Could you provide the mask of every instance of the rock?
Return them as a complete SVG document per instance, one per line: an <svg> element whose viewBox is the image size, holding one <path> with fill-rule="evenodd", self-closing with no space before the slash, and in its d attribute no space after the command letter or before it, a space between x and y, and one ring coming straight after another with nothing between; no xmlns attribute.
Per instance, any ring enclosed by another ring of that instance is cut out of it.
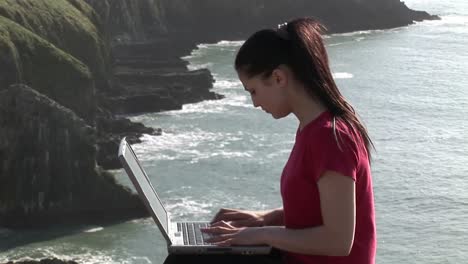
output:
<svg viewBox="0 0 468 264"><path fill-rule="evenodd" d="M98 164L105 169L117 169L122 167L120 162L118 159L117 154L120 142L123 137L127 137L127 140L132 144L140 143L141 142L140 138L142 134L157 135L161 135L161 129L155 129L146 127L139 123L134 123L125 118L121 118L117 119L113 118L104 117L102 118L98 118L97 122L99 135L97 141L98 148L97 159Z"/></svg>
<svg viewBox="0 0 468 264"><path fill-rule="evenodd" d="M79 117L74 112L32 89L25 86L12 86L0 92L0 123L2 128L0 132L0 174L0 204L0 225L12 228L42 226L57 223L101 223L101 221L114 221L148 215L137 195L132 194L130 190L116 183L114 177L96 166L96 130Z"/></svg>

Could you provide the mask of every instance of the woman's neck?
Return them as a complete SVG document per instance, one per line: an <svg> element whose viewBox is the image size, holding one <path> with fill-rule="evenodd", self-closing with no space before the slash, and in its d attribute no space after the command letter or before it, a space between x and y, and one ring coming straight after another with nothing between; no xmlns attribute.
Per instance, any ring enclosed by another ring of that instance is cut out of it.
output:
<svg viewBox="0 0 468 264"><path fill-rule="evenodd" d="M322 113L327 110L325 106L321 103L313 99L310 95L306 93L304 89L296 89L300 91L296 93L292 97L291 103L293 110L292 111L299 121L299 132L308 124L317 118Z"/></svg>

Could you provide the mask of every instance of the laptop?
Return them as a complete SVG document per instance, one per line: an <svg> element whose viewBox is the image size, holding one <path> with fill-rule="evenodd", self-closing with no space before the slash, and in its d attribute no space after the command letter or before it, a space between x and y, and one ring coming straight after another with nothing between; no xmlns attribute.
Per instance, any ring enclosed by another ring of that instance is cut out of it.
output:
<svg viewBox="0 0 468 264"><path fill-rule="evenodd" d="M237 246L223 247L210 244L205 241L210 235L201 232L200 228L209 226L209 222L198 221L182 222L173 222L160 199L149 178L145 172L132 148L124 137L121 141L118 154L119 159L137 191L142 201L167 242L168 250L169 254L229 254L260 255L269 254L272 247L263 245L257 246Z"/></svg>

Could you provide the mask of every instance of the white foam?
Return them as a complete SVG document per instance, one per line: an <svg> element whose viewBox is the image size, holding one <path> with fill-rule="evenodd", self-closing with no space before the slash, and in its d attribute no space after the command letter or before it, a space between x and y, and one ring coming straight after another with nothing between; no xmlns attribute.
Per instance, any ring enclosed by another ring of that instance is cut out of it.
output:
<svg viewBox="0 0 468 264"><path fill-rule="evenodd" d="M186 67L191 71L202 69L206 69L209 68L213 66L213 63L206 63L202 64L190 64Z"/></svg>
<svg viewBox="0 0 468 264"><path fill-rule="evenodd" d="M86 229L82 232L89 233L93 233L98 232L104 230L104 228L102 227L92 227L87 229Z"/></svg>
<svg viewBox="0 0 468 264"><path fill-rule="evenodd" d="M113 259L113 258L93 249L81 248L81 252L69 254L61 254L56 251L63 251L63 247L67 247L64 245L58 248L56 247L39 247L28 249L27 252L15 252L19 255L12 255L6 256L6 259L4 260L0 257L0 262L7 262L12 260L16 262L37 260L36 261L47 258L55 258L66 261L75 261L79 263L88 264L98 264L102 263L111 264L119 264L123 261L118 261ZM27 255L28 257L24 257L21 255ZM34 256L34 258L29 257L30 256Z"/></svg>
<svg viewBox="0 0 468 264"><path fill-rule="evenodd" d="M456 25L467 26L468 24L468 16L454 15L448 15L446 16L441 16L441 20L427 20L419 22L416 22L416 24L424 24L436 26L447 25Z"/></svg>
<svg viewBox="0 0 468 264"><path fill-rule="evenodd" d="M354 77L354 75L350 73L344 72L336 72L338 73L333 73L333 78L336 79L350 79Z"/></svg>
<svg viewBox="0 0 468 264"><path fill-rule="evenodd" d="M235 47L240 46L245 42L243 41L228 41L224 40L222 41L221 41L215 44L211 44L211 45L219 47Z"/></svg>
<svg viewBox="0 0 468 264"><path fill-rule="evenodd" d="M198 128L188 132L179 132L173 133L167 132L159 136L144 135L141 139L143 140L143 144L134 145L135 152L142 161L165 160L185 160L193 164L201 161L219 157L226 159L233 158L251 158L255 153L252 151L230 151L225 148L227 144L242 140L242 135L238 133L215 133L203 131ZM206 147L199 147L201 146L208 146Z"/></svg>
<svg viewBox="0 0 468 264"><path fill-rule="evenodd" d="M378 32L382 32L384 30L366 30L364 31L356 31L345 33L340 33L330 35L333 36L344 36L348 37L353 36L367 35Z"/></svg>
<svg viewBox="0 0 468 264"><path fill-rule="evenodd" d="M224 105L217 100L206 100L208 101L203 101L198 103L188 104L183 105L182 108L183 109L164 112L165 114L174 115L183 115L193 113L220 113L226 110L226 109L225 105Z"/></svg>
<svg viewBox="0 0 468 264"><path fill-rule="evenodd" d="M191 196L187 197L171 198L165 200L165 207L167 211L171 212L171 218L178 219L183 218L188 215L204 216L208 216L211 212L213 205L211 202L203 201L195 201Z"/></svg>
<svg viewBox="0 0 468 264"><path fill-rule="evenodd" d="M214 84L215 89L216 88L225 89L237 88L241 87L241 83L237 80L227 79L217 79Z"/></svg>
<svg viewBox="0 0 468 264"><path fill-rule="evenodd" d="M339 46L348 43L346 42L341 42L337 43L327 44L327 46L331 47L335 46Z"/></svg>

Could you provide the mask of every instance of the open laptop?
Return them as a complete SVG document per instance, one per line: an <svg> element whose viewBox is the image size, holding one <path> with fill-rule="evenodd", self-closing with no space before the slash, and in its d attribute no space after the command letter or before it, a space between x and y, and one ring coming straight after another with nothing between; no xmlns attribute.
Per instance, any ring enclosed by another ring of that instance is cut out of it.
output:
<svg viewBox="0 0 468 264"><path fill-rule="evenodd" d="M169 253L178 254L237 254L254 255L269 254L272 248L268 246L240 246L222 247L209 244L205 242L209 235L201 232L199 227L205 227L209 226L209 222L172 222L164 206L152 185L150 180L140 163L136 155L128 142L123 137L119 148L118 157L136 189L139 195L161 232L167 243Z"/></svg>

